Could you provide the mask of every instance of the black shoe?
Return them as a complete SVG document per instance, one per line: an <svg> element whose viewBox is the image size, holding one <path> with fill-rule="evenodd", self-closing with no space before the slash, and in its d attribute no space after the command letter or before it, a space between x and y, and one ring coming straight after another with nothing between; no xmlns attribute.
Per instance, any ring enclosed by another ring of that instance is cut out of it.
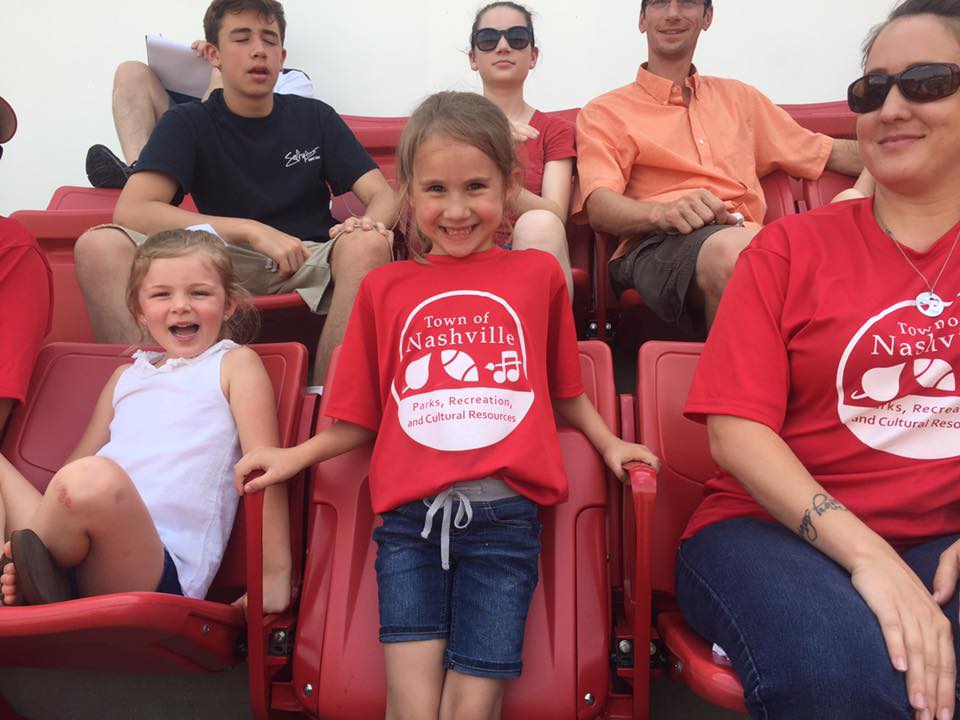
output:
<svg viewBox="0 0 960 720"><path fill-rule="evenodd" d="M123 188L132 173L132 168L125 163L104 145L96 144L89 148L86 158L86 174L91 185L96 188Z"/></svg>

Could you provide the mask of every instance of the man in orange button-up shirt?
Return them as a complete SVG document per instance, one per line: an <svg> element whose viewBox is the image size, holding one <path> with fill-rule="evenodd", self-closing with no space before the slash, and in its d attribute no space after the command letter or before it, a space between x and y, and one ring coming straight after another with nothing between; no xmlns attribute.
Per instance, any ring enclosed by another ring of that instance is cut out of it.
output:
<svg viewBox="0 0 960 720"><path fill-rule="evenodd" d="M862 168L855 143L809 132L754 88L735 80L701 76L691 62L700 33L710 28L713 18L712 0L642 0L639 28L648 38L648 61L641 66L635 82L597 98L580 111L577 123L578 168L580 188L574 212L586 211L593 229L614 235L621 241L609 270L616 290L634 287L659 316L696 336L705 336L739 253L759 229L766 209L759 178L779 168L801 178L816 179L825 167L855 176ZM743 216L742 227L733 212Z"/></svg>

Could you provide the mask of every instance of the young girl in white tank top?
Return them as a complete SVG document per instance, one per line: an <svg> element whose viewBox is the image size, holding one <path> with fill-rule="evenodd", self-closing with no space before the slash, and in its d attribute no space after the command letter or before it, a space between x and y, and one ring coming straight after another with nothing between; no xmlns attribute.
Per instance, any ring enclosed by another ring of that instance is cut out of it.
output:
<svg viewBox="0 0 960 720"><path fill-rule="evenodd" d="M158 591L203 598L217 571L230 534L237 505L233 467L243 451L278 443L274 391L257 353L236 343L255 318L246 293L237 281L221 240L210 233L175 230L154 234L136 250L126 297L131 315L164 352L136 351L133 363L118 367L104 388L78 446L42 495L0 456L0 530L6 543L0 565L0 584L4 604L54 602L74 597L128 591ZM286 489L281 484L266 490L264 514L264 611L279 612L289 603L290 567Z"/></svg>

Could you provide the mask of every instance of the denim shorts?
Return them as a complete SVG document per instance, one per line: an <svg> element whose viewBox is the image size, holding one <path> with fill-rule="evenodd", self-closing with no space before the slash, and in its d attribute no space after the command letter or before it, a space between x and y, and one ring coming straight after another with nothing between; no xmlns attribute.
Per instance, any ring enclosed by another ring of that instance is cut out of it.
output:
<svg viewBox="0 0 960 720"><path fill-rule="evenodd" d="M442 570L440 545L441 523L436 521L427 540L421 537L427 509L423 501L415 501L383 514L383 525L373 532L379 548L376 561L380 615L380 641L386 643L442 639L448 640L443 666L466 675L502 679L520 676L526 618L538 576L541 528L536 504L520 495L500 500L472 503L473 518L464 529L450 529L450 570Z"/></svg>

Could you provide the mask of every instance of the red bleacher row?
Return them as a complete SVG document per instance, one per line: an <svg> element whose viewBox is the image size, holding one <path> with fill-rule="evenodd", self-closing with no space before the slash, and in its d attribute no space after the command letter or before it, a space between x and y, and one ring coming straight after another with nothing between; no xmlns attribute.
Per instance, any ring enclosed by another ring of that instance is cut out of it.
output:
<svg viewBox="0 0 960 720"><path fill-rule="evenodd" d="M73 269L73 244L83 231L98 224L110 222L119 191L78 187L59 187L45 210L20 210L11 215L34 235L50 262L54 277L55 296L54 321L47 341L93 341L93 335ZM619 325L632 348L649 338L670 337L670 331L646 310L636 292L629 291L619 300L610 292L606 267L614 245L605 235L593 233L589 227L568 222L567 232L574 278L574 309L580 335L606 339L614 327ZM827 171L817 182L799 181L778 172L761 179L768 207L766 223L785 215L819 207L828 202L837 192L852 185L853 179ZM256 304L265 315L261 341L298 339L313 348L320 329L296 293L256 297ZM395 151L406 119L345 116L345 120L390 181L395 181ZM854 137L854 117L842 102L807 105L784 106L802 126L837 137ZM333 216L340 220L364 212L357 198L349 193L334 198L332 205ZM552 112L574 123L578 109ZM189 195L183 207L195 209Z"/></svg>
<svg viewBox="0 0 960 720"><path fill-rule="evenodd" d="M660 478L640 465L632 469L629 487L612 478L586 438L570 427L559 427L560 445L571 487L567 502L541 511L543 547L539 579L527 621L523 677L508 684L503 718L644 718L648 716L651 640L662 636L671 655L670 667L706 698L732 708L743 708L739 686L730 669L712 664L709 647L686 627L672 603L673 561L680 533L712 469L704 429L680 415L700 347L689 343L646 343L641 352L637 405L633 395L616 396L611 349L600 341L583 341L578 348L584 388L608 425L627 439L641 438L664 459ZM316 466L290 484L294 603L288 613L262 618L262 495L245 495L224 560L206 601L153 593L118 593L50 605L5 608L0 615L0 664L46 668L154 672L214 672L248 660L250 704L257 719L288 717L383 718L385 698L383 655L377 639L378 615L372 532L375 522L366 481L371 450L365 447ZM55 342L41 351L25 403L14 413L0 452L42 491L80 436L102 384L125 358L122 346ZM255 345L274 383L282 438L286 445L303 440L329 423L315 394L305 394L307 352L298 342ZM246 590L249 601L246 637L241 611L228 603ZM650 626L654 602L658 611L657 627ZM334 354L328 384L337 365Z"/></svg>
<svg viewBox="0 0 960 720"><path fill-rule="evenodd" d="M503 718L648 718L650 676L665 668L711 702L743 711L742 690L730 668L713 663L710 647L685 625L673 601L673 566L681 532L713 469L704 428L683 418L681 411L701 347L695 344L654 342L641 347L636 394L616 396L610 347L600 341L580 342L580 363L585 389L607 424L624 438L645 443L664 461L659 476L643 466L633 467L629 486L612 478L586 438L561 424L560 442L571 490L567 502L544 510L540 578L528 617L522 678L508 684ZM360 449L311 468L291 485L291 549L294 560L294 603L288 613L262 618L262 496L245 496L224 561L206 601L148 593L122 593L47 606L6 608L0 615L0 664L23 666L173 672L213 672L247 660L252 712L257 719L289 717L383 718L385 695L383 657L377 638L378 622L372 532L376 519L371 509L367 481L369 449ZM121 347L72 342L47 345L37 362L26 401L12 416L0 452L42 490L78 439L100 387L123 358ZM61 187L47 210L14 213L36 236L54 268L57 319L51 339L89 339L89 328L73 274L72 244L84 229L110 219L116 192ZM256 345L274 384L283 443L300 442L329 423L316 396L305 392L308 357L303 345L288 342ZM617 306L605 286L608 243L583 227L569 227L581 315L599 323L600 332L621 313L621 333L638 304L628 297ZM771 219L821 205L852 181L830 176L809 184L776 175L763 179ZM389 179L403 119L346 118ZM840 137L852 136L853 118L836 104L788 108L803 125ZM257 298L266 312L302 312L298 297ZM247 590L250 622L245 636L241 612L227 603ZM356 200L341 196L333 202L336 215L357 211ZM287 328L272 314L264 318L264 326L282 335Z"/></svg>

